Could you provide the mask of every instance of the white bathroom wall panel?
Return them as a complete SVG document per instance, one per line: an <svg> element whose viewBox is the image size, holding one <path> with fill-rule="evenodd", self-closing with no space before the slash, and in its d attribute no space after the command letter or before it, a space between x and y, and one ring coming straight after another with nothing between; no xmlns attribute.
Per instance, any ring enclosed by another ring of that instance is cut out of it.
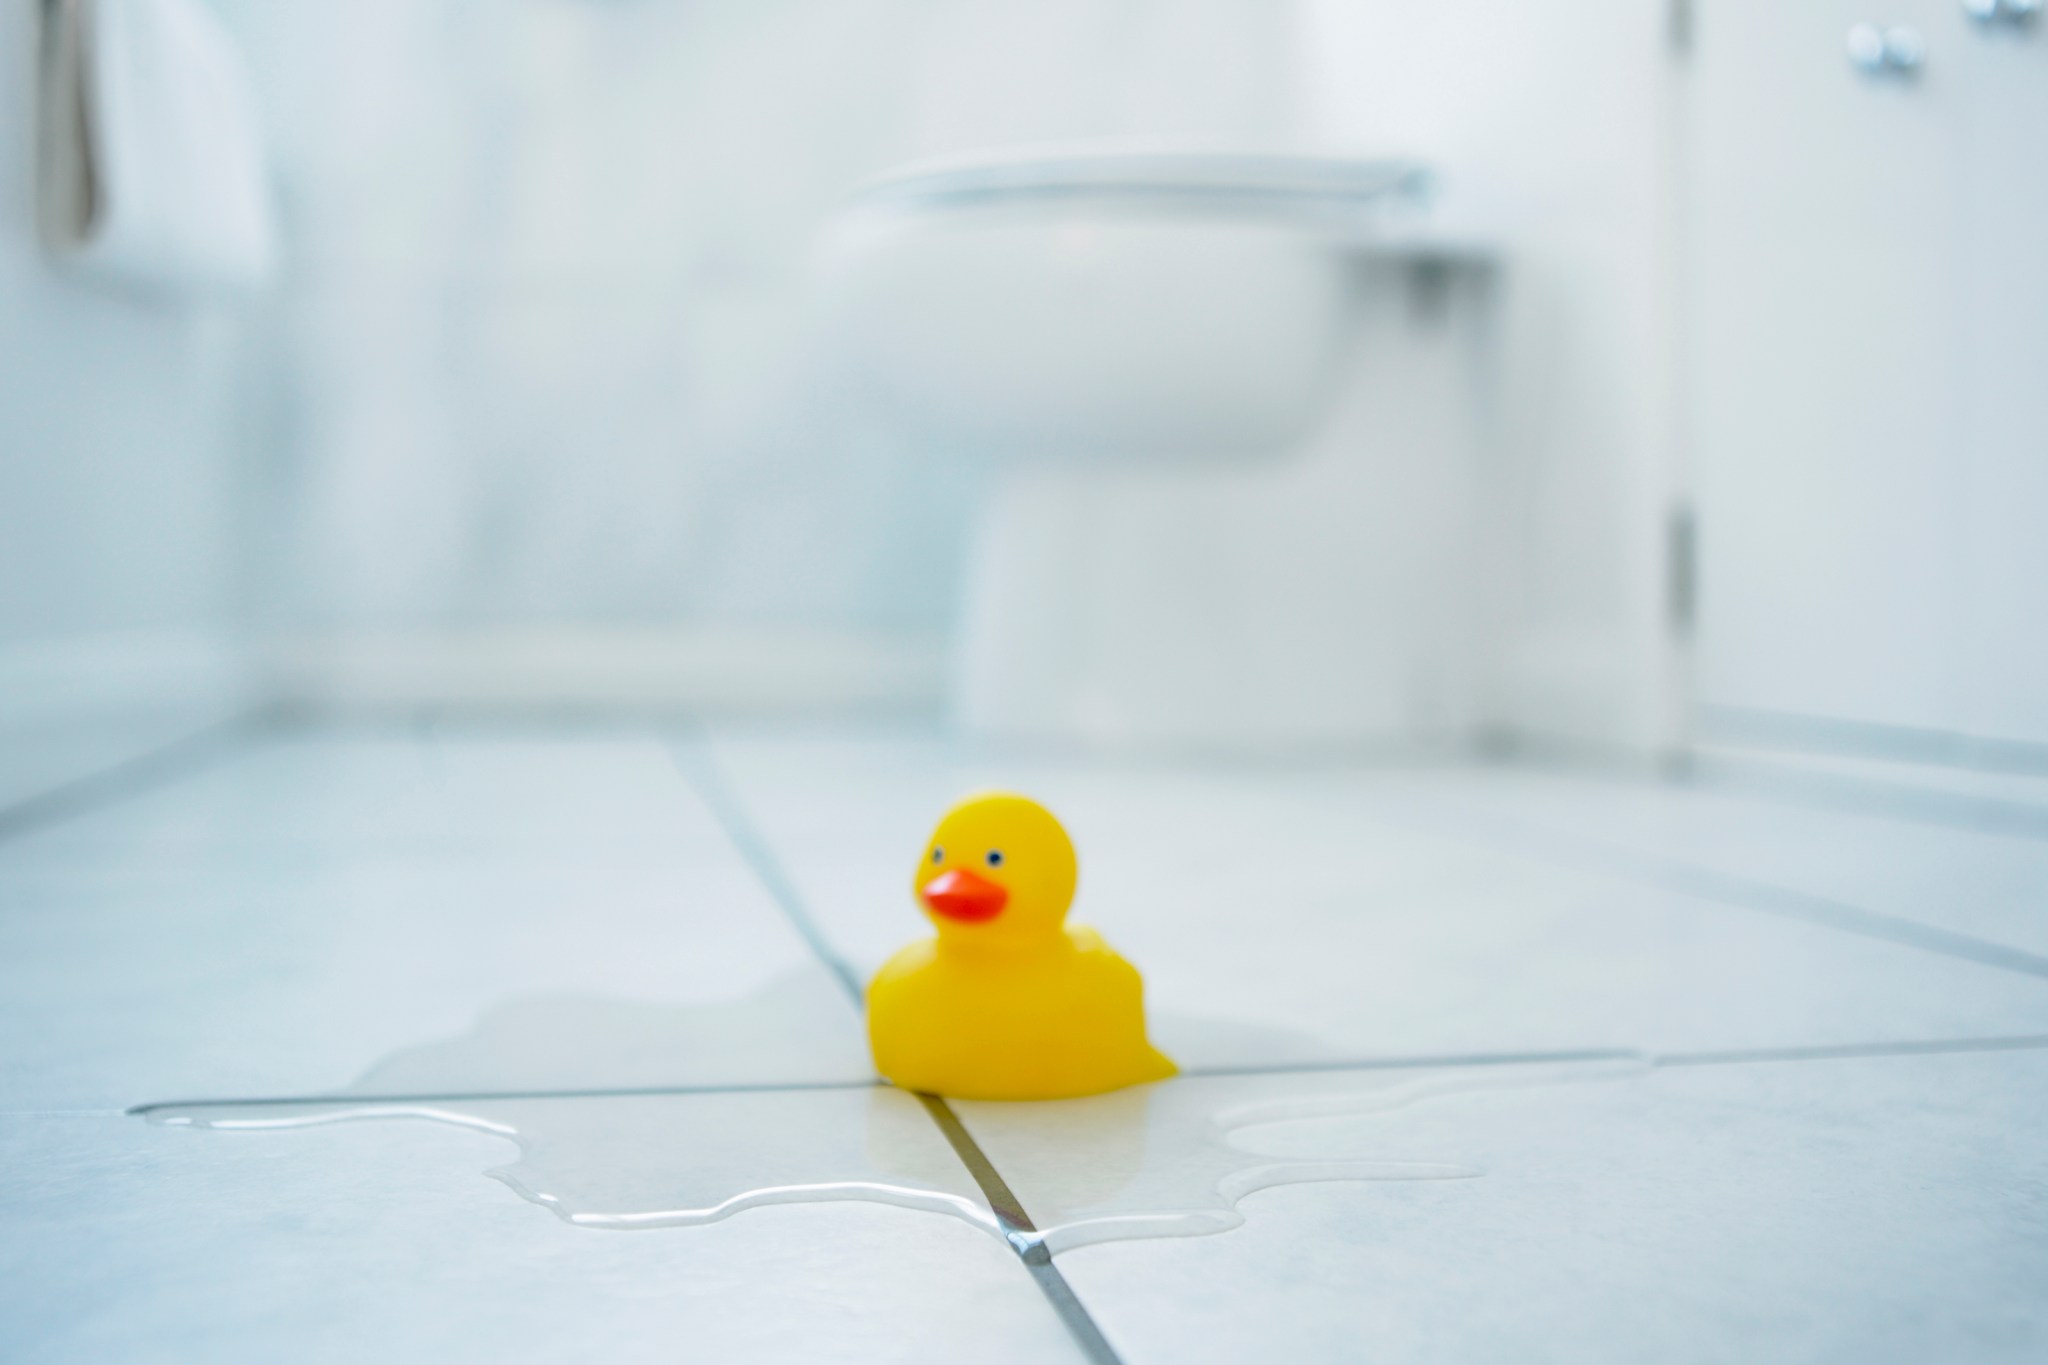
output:
<svg viewBox="0 0 2048 1365"><path fill-rule="evenodd" d="M1478 0L1451 6L1370 0L1301 0L1306 131L1321 141L1426 159L1439 170L1444 212L1499 243L1497 454L1478 479L1486 515L1481 580L1491 598L1484 615L1489 653L1485 710L1495 723L1530 738L1642 752L1675 741L1680 721L1677 652L1667 609L1664 536L1676 494L1671 383L1669 171L1671 78L1663 7L1643 0Z"/></svg>
<svg viewBox="0 0 2048 1365"><path fill-rule="evenodd" d="M1961 427L1954 399L1958 321L1957 186L1950 125L1961 76L1953 58L1962 23L1951 0L1887 0L1880 14L1856 0L1786 5L1767 0L1728 0L1699 7L1690 80L1689 289L1702 570L1699 688L1702 704L1931 727L1951 719L1958 659L1954 614L1959 592ZM1918 25L1935 40L1929 67L1916 79L1868 78L1849 66L1843 38L1851 23L1872 18Z"/></svg>
<svg viewBox="0 0 2048 1365"><path fill-rule="evenodd" d="M1963 694L1956 728L1973 735L2048 744L2048 251L2042 248L2048 219L2048 29L2037 22L2031 29L1976 29L1960 46L1958 68L1968 91L1959 108L1962 308L1967 327L1959 348L1959 405L1966 458L1962 466Z"/></svg>
<svg viewBox="0 0 2048 1365"><path fill-rule="evenodd" d="M39 5L0 4L0 806L217 718L246 700L232 630L237 608L237 323L232 317L108 291L65 277L49 263L37 239L32 184Z"/></svg>
<svg viewBox="0 0 2048 1365"><path fill-rule="evenodd" d="M1952 0L1841 0L1788 6L1768 0L1707 0L1698 7L1688 106L1688 330L1702 555L1699 695L1710 734L1718 716L1749 712L2012 739L2048 739L2048 549L2041 531L2048 493L2048 268L2037 242L2048 208L2048 164L2035 137L2048 115L2048 43L2038 31L1982 29ZM1843 41L1852 22L1914 26L1927 43L1926 66L1912 79L1866 77L1849 66Z"/></svg>
<svg viewBox="0 0 2048 1365"><path fill-rule="evenodd" d="M951 452L908 439L813 351L805 315L816 231L860 181L910 159L1000 143L1124 133L1252 138L1285 126L1286 15L1261 0L727 0L631 4L519 0L353 0L344 6L220 0L253 55L281 154L293 272L282 310L278 478L269 608L280 630L457 632L563 623L639 628L856 630L931 640L948 628L979 477Z"/></svg>
<svg viewBox="0 0 2048 1365"><path fill-rule="evenodd" d="M0 643L101 631L218 624L229 600L232 562L229 515L233 333L230 319L76 282L51 266L37 239L33 188L38 5L0 5Z"/></svg>

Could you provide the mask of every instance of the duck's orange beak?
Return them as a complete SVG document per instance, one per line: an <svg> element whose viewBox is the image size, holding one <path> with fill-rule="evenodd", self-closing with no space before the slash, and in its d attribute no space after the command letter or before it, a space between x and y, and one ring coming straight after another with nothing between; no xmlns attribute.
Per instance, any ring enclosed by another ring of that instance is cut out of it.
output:
<svg viewBox="0 0 2048 1365"><path fill-rule="evenodd" d="M977 923L992 919L1003 910L1008 898L1007 889L967 869L954 869L942 873L923 886L919 891L923 901L936 914L962 922Z"/></svg>

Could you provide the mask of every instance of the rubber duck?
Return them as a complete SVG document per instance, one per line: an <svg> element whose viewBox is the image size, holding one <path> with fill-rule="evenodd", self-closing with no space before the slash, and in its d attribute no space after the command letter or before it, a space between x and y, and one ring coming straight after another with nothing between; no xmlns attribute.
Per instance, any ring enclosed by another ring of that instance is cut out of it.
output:
<svg viewBox="0 0 2048 1365"><path fill-rule="evenodd" d="M1178 1068L1146 1038L1140 973L1090 928L1065 926L1079 871L1073 845L1059 821L1040 804L1016 793L992 792L968 797L944 815L923 851L913 883L913 895L938 932L897 952L874 977L867 992L869 1039L879 1073L904 1089L963 1099L1038 1100L1089 1095L1170 1077Z"/></svg>

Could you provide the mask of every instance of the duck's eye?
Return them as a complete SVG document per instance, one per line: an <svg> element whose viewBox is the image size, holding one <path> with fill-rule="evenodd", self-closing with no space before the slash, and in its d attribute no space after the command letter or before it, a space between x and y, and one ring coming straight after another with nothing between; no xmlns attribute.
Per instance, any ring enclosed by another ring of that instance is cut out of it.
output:
<svg viewBox="0 0 2048 1365"><path fill-rule="evenodd" d="M930 860L933 864L939 864L943 862L944 856L943 848L939 847L934 847L931 853Z"/></svg>
<svg viewBox="0 0 2048 1365"><path fill-rule="evenodd" d="M986 855L985 861L991 868L1001 866L1004 861L1004 856L1000 850L990 850Z"/></svg>

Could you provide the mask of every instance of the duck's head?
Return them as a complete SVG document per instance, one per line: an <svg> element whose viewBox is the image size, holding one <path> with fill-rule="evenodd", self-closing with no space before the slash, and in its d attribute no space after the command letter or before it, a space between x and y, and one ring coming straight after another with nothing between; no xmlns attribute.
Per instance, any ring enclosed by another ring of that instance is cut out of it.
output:
<svg viewBox="0 0 2048 1365"><path fill-rule="evenodd" d="M1064 918L1078 881L1076 855L1066 832L1049 811L1031 799L1002 791L969 796L946 814L928 841L913 883L917 899L937 927L942 943L1022 948L1059 941Z"/></svg>

